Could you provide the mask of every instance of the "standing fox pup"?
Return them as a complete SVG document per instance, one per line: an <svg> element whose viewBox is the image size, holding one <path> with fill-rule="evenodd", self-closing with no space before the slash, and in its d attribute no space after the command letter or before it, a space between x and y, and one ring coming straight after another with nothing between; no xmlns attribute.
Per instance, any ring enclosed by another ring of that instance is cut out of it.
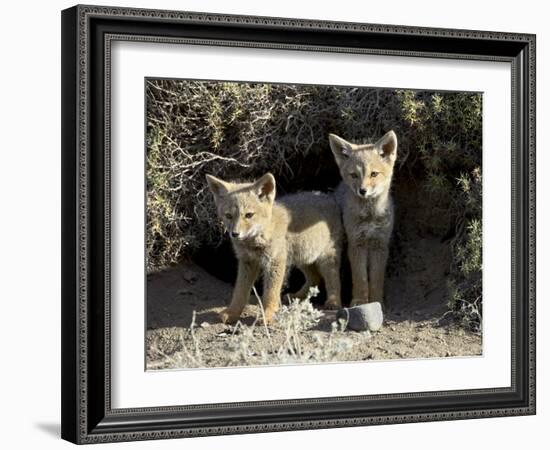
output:
<svg viewBox="0 0 550 450"><path fill-rule="evenodd" d="M389 247L389 242L394 220L394 209L390 191L390 187L397 150L397 137L393 131L389 131L376 144L353 144L333 134L329 135L330 145L343 180L336 190L337 201L340 206L348 242L348 255L351 267L353 288L352 293L352 305L373 302L383 302L384 279Z"/></svg>
<svg viewBox="0 0 550 450"><path fill-rule="evenodd" d="M326 307L335 309L341 306L339 272L343 234L339 208L333 197L320 193L306 192L286 196L275 202L276 184L273 175L268 173L253 183L230 183L206 174L208 185L214 196L218 214L229 232L238 263L238 273L231 303L219 316L224 323L231 323L237 321L249 299L252 288L261 271L264 286L262 303L265 311L265 321L269 324L279 307L281 291L287 271L292 266L296 266L305 274L306 282L295 296L299 298L305 297L310 287L324 279L327 295Z"/></svg>

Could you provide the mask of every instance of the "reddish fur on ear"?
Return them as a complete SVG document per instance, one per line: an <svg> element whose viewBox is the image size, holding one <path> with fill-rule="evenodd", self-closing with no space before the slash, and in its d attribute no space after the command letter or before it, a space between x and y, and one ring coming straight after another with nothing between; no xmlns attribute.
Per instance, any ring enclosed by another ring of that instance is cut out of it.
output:
<svg viewBox="0 0 550 450"><path fill-rule="evenodd" d="M390 153L393 149L394 145L391 143L387 143L383 145L382 148L385 154L386 153Z"/></svg>
<svg viewBox="0 0 550 450"><path fill-rule="evenodd" d="M396 156L397 146L397 137L394 131L392 130L384 135L377 143L376 146L380 149L383 156L395 161Z"/></svg>
<svg viewBox="0 0 550 450"><path fill-rule="evenodd" d="M274 176L270 173L266 173L255 183L258 189L258 196L261 198L268 198L271 202L275 198L276 188L276 184Z"/></svg>

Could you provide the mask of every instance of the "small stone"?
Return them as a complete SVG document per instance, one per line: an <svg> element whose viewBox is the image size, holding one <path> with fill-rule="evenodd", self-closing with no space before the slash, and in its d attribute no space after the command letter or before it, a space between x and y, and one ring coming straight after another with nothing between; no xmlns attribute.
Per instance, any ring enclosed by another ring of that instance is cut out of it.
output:
<svg viewBox="0 0 550 450"><path fill-rule="evenodd" d="M381 328L383 321L383 316L381 304L378 302L373 302L353 307L340 309L337 314L337 319L345 319L348 323L347 327L352 330L357 331L363 331L368 330L373 331L377 331Z"/></svg>
<svg viewBox="0 0 550 450"><path fill-rule="evenodd" d="M200 325L201 328L206 328L210 327L210 324L207 322L202 322Z"/></svg>

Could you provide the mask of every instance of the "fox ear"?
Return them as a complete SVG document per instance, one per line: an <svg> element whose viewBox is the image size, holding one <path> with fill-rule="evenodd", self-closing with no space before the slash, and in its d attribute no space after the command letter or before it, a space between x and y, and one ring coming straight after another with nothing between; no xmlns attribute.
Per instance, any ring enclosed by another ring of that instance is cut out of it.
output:
<svg viewBox="0 0 550 450"><path fill-rule="evenodd" d="M352 151L352 144L334 134L329 134L329 141L331 149L335 157L337 163L340 163L340 161L350 156Z"/></svg>
<svg viewBox="0 0 550 450"><path fill-rule="evenodd" d="M221 196L225 195L229 192L228 183L211 175L206 174L206 178L209 188L214 195L215 199Z"/></svg>
<svg viewBox="0 0 550 450"><path fill-rule="evenodd" d="M270 173L267 173L264 175L253 184L255 188L259 198L262 200L267 200L271 203L274 201L276 193L276 184L274 176Z"/></svg>
<svg viewBox="0 0 550 450"><path fill-rule="evenodd" d="M379 150L381 156L388 159L393 162L396 158L397 148L397 137L394 131L392 130L384 135L375 145Z"/></svg>

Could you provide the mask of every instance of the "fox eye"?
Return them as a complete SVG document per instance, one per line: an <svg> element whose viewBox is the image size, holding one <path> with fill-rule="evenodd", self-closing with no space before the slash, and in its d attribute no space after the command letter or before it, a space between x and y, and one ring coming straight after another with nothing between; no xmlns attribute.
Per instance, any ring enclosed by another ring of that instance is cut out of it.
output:
<svg viewBox="0 0 550 450"><path fill-rule="evenodd" d="M350 173L350 175L352 179L356 179L358 178L358 174L356 173Z"/></svg>
<svg viewBox="0 0 550 450"><path fill-rule="evenodd" d="M371 177L374 178L377 176L378 176L379 172L373 171L371 173Z"/></svg>
<svg viewBox="0 0 550 450"><path fill-rule="evenodd" d="M230 219L232 219L232 215L230 213L226 213L225 216L225 218Z"/></svg>
<svg viewBox="0 0 550 450"><path fill-rule="evenodd" d="M248 219L252 218L254 215L254 213L253 212L249 212L245 214L245 218Z"/></svg>

